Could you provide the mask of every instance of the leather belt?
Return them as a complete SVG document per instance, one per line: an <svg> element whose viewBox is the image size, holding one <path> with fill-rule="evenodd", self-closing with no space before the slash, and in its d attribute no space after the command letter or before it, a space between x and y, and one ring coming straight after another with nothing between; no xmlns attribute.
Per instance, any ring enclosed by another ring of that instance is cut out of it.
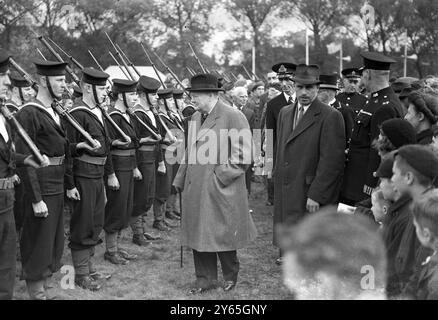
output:
<svg viewBox="0 0 438 320"><path fill-rule="evenodd" d="M57 157L49 157L49 166L55 166L62 165L64 162L65 158L64 154L63 156Z"/></svg>
<svg viewBox="0 0 438 320"><path fill-rule="evenodd" d="M91 156L87 154L83 154L82 156L76 158L76 159L81 161L87 163L95 165L105 165L107 158L108 157L99 157Z"/></svg>
<svg viewBox="0 0 438 320"><path fill-rule="evenodd" d="M14 183L12 177L7 177L9 178L1 178L0 181L0 190L3 190L14 189Z"/></svg>
<svg viewBox="0 0 438 320"><path fill-rule="evenodd" d="M112 155L113 155L125 157L134 156L136 152L135 149L129 149L125 150L119 149L114 149L111 151Z"/></svg>
<svg viewBox="0 0 438 320"><path fill-rule="evenodd" d="M140 146L138 150L141 151L155 151L156 147L156 145L143 145L141 146Z"/></svg>

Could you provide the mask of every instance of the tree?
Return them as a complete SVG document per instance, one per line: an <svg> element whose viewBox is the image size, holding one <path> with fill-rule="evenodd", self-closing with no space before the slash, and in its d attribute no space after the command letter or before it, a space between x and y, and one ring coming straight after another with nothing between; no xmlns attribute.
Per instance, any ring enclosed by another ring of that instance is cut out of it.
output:
<svg viewBox="0 0 438 320"><path fill-rule="evenodd" d="M42 4L38 2L34 3L24 0L3 0L0 9L0 27L1 35L0 39L2 44L3 45L8 48L11 44L13 34L15 30L21 30L26 28L26 23L24 19L27 14L33 12Z"/></svg>
<svg viewBox="0 0 438 320"><path fill-rule="evenodd" d="M313 32L314 44L313 60L320 65L324 64L326 53L326 49L323 42L323 38L331 33L336 33L338 28L347 24L349 16L354 6L354 0L309 0L305 1L299 0L286 0L283 5L282 15L296 15L309 26L309 29Z"/></svg>
<svg viewBox="0 0 438 320"><path fill-rule="evenodd" d="M156 0L153 9L153 15L158 26L156 33L161 32L160 36L155 39L148 36L149 45L154 48L158 47L156 51L168 65L173 66L181 76L185 71L186 67L190 65L194 58L188 46L188 41L192 44L201 61L208 61L207 66L213 61L201 53L202 46L209 38L212 31L209 24L209 16L216 2L212 0ZM197 65L196 69L200 69Z"/></svg>
<svg viewBox="0 0 438 320"><path fill-rule="evenodd" d="M250 26L252 33L253 46L255 47L256 57L256 72L262 70L262 44L266 39L267 30L262 30L269 15L273 13L278 7L281 1L282 0L229 0L227 3L227 7L230 13L234 16L236 20L240 22L243 30ZM243 41L244 38L241 35L239 41Z"/></svg>

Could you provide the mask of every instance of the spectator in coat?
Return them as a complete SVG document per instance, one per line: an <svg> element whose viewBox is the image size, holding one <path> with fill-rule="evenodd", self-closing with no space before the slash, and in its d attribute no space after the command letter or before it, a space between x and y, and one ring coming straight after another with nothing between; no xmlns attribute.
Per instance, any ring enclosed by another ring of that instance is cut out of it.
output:
<svg viewBox="0 0 438 320"><path fill-rule="evenodd" d="M297 221L306 215L318 211L320 207L336 203L338 199L345 162L345 134L344 123L341 113L337 110L319 101L317 97L320 82L319 77L319 67L315 65L307 65L303 64L298 66L294 78L297 101L281 110L278 120L277 150L273 175L275 192L274 203L274 226L289 220ZM276 233L274 231L274 245L278 244Z"/></svg>

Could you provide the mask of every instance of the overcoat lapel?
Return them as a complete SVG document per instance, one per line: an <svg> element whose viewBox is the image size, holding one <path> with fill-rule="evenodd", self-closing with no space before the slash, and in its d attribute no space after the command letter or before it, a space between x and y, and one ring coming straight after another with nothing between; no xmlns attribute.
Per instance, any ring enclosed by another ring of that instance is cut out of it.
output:
<svg viewBox="0 0 438 320"><path fill-rule="evenodd" d="M290 137L289 138L286 143L287 144L293 140L314 124L316 122L317 118L321 112L321 108L316 99L310 106L306 113L304 114L302 118L299 122L296 127L292 132ZM296 102L295 104L294 108L294 112L292 112L292 126L293 124L293 116L295 113L297 106Z"/></svg>

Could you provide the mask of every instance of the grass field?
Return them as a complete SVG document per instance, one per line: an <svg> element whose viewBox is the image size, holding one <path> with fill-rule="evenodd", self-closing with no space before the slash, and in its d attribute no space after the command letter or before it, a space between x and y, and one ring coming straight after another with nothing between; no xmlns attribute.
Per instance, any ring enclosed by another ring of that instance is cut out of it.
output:
<svg viewBox="0 0 438 320"><path fill-rule="evenodd" d="M220 299L245 299L254 300L272 299L277 300L290 298L281 281L281 268L274 263L279 251L272 247L272 215L273 207L265 206L266 194L263 185L259 183L253 183L253 192L250 198L250 208L254 210L253 216L258 232L258 237L249 247L238 252L241 267L238 284L234 291L226 293L220 288L201 295L189 295L188 291L195 280L192 254L190 249L184 249L184 267L180 268L179 228L167 233L162 233L163 240L144 248L136 246L131 243L131 230L125 230L122 240L122 246L131 252L139 255L139 260L130 262L127 266L116 266L111 264L103 259L104 245L100 245L96 249L95 263L99 271L113 274L112 278L104 283L102 289L96 293L78 288L72 289L61 289L60 285L63 274L59 273L55 274L49 282L49 296L54 296L58 299L82 299L86 300L117 299L123 300L152 299ZM15 299L28 299L24 281L17 281L14 295ZM70 252L66 247L64 251L63 264L72 265ZM153 225L150 214L148 222Z"/></svg>

